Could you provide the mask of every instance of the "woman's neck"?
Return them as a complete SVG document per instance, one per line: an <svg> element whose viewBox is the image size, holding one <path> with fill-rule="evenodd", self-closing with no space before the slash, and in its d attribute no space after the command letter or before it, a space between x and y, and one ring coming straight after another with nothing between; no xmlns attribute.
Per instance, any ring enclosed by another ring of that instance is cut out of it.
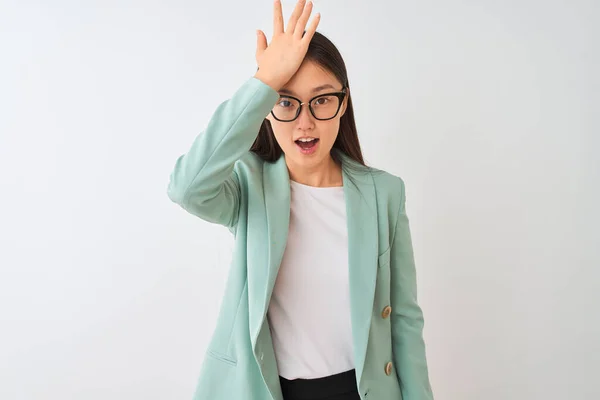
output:
<svg viewBox="0 0 600 400"><path fill-rule="evenodd" d="M290 161L286 157L286 163L291 180L305 185L317 187L330 187L343 186L343 177L341 167L329 156L319 164L308 168L303 166L299 166Z"/></svg>

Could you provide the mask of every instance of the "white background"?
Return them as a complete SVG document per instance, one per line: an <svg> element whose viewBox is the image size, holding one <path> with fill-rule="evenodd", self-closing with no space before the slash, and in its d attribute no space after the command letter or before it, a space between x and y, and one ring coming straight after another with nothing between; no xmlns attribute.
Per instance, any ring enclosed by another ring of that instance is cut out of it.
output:
<svg viewBox="0 0 600 400"><path fill-rule="evenodd" d="M186 399L192 396L203 353L213 329L231 255L232 237L225 228L199 220L172 204L165 193L173 163L205 126L215 108L255 72L255 28L272 31L271 1L0 1L0 399L42 399ZM317 0L315 10L322 13L320 31L335 41L347 62L361 141L367 163L404 177L418 267L419 299L425 314L425 336L432 383L437 400L600 399L600 248L599 77L600 4L594 0L446 1L377 1ZM294 2L283 1L286 21Z"/></svg>

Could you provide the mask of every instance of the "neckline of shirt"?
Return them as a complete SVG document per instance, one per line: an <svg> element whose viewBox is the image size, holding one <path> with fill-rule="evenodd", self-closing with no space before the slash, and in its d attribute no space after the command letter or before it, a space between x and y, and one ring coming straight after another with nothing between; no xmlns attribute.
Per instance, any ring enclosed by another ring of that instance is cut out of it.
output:
<svg viewBox="0 0 600 400"><path fill-rule="evenodd" d="M343 189L343 186L337 186L321 187L317 187L303 184L290 179L290 184L297 187L304 188L312 190L336 190Z"/></svg>

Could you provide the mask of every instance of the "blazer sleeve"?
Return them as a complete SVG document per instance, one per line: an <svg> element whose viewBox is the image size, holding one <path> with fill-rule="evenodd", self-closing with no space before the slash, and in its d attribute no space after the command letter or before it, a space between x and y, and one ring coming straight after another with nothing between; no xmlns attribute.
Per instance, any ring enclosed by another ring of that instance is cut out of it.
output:
<svg viewBox="0 0 600 400"><path fill-rule="evenodd" d="M205 130L196 137L187 153L178 158L171 173L167 191L169 198L190 213L212 223L217 223L232 228L237 224L240 201L240 181L234 170L235 162L248 152L256 138L263 121L279 98L278 92L257 78L252 77L243 84L230 99L220 104L212 116Z"/></svg>
<svg viewBox="0 0 600 400"><path fill-rule="evenodd" d="M424 320L422 311L417 301L417 290L416 271L409 222L405 205L406 200L404 183L400 178L400 204L393 237L390 257L391 279L391 299L392 313L391 317L392 331L393 356L401 389L403 400L433 400L433 395L429 380L425 345L423 337Z"/></svg>

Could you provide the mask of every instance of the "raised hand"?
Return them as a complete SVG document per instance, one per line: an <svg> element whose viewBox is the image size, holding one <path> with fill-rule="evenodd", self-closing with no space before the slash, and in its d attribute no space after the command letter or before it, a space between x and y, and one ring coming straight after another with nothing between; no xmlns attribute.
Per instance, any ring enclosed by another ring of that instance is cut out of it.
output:
<svg viewBox="0 0 600 400"><path fill-rule="evenodd" d="M275 0L274 5L274 25L273 36L268 46L265 34L261 30L257 30L257 40L256 59L259 69L254 76L270 86L277 91L289 81L299 68L306 54L310 42L316 30L320 20L319 12L314 16L308 29L304 32L312 10L312 4L310 0L307 5L305 0L299 0L296 5L285 30L284 29L281 0Z"/></svg>

